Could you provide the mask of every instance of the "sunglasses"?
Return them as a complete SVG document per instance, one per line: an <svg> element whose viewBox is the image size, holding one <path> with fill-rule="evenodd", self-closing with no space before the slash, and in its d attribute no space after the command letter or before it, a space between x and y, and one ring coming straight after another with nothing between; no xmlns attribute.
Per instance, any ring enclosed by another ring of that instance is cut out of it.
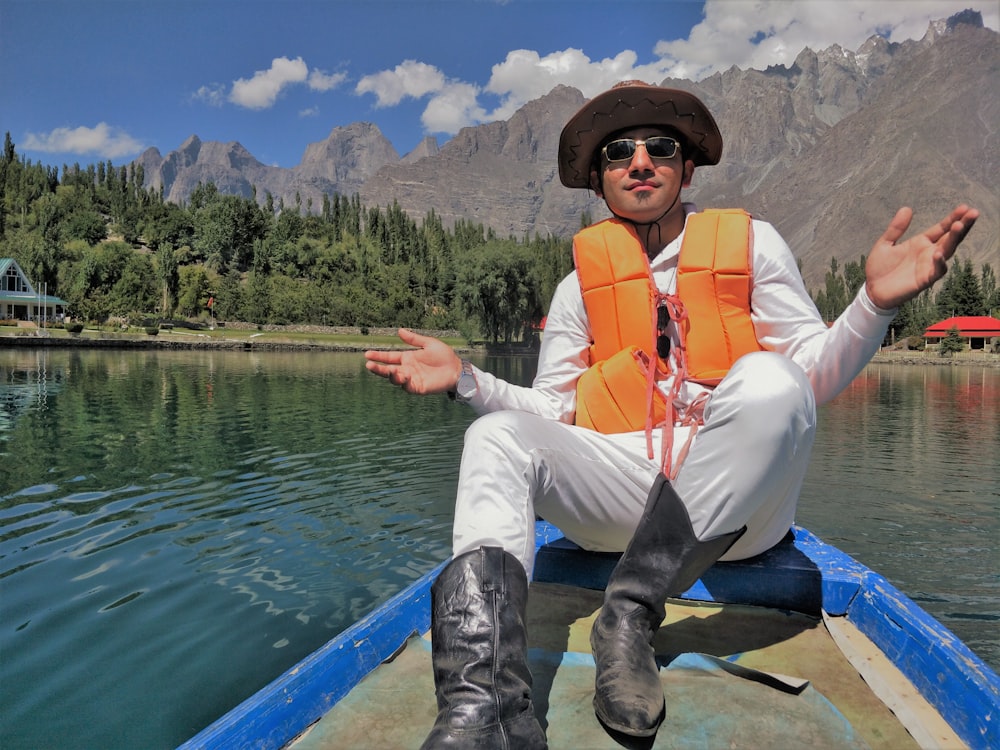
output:
<svg viewBox="0 0 1000 750"><path fill-rule="evenodd" d="M627 138L617 139L606 144L601 151L602 155L610 162L615 162L631 160L640 144L644 146L648 157L658 159L672 159L676 154L680 145L676 139L666 136L655 136L645 139L637 139Z"/></svg>

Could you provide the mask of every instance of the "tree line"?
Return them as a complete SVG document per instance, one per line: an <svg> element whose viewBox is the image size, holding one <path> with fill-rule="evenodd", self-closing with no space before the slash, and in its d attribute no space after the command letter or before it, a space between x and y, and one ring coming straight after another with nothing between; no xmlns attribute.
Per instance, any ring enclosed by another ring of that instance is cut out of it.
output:
<svg viewBox="0 0 1000 750"><path fill-rule="evenodd" d="M1000 289L995 271L989 263L984 263L977 275L972 261L958 256L949 265L949 270L939 283L901 306L890 326L889 336L894 340L922 335L926 328L944 319L960 316L987 316L1000 312ZM842 268L834 257L825 275L825 285L811 294L820 313L827 322L835 320L857 293L864 281L866 256L862 254L857 262L848 261Z"/></svg>
<svg viewBox="0 0 1000 750"><path fill-rule="evenodd" d="M67 301L72 317L97 322L120 316L136 323L177 318L235 320L259 324L311 324L345 326L390 326L459 330L467 337L509 342L523 337L542 320L557 283L572 269L572 238L529 236L503 238L481 224L461 219L447 228L432 208L417 222L395 203L384 207L365 207L358 196L324 195L321 206L297 197L291 206L267 193L263 197L222 194L213 184L199 184L182 206L164 200L163 191L146 188L142 165L114 166L111 161L54 168L19 157L8 132L0 159L0 257L13 257L35 285ZM939 311L972 316L1000 306L995 275L987 263L977 279L970 265L956 262L934 300L926 293L902 310L893 325L898 336L918 333L941 317ZM863 280L864 258L859 264L831 262L825 286L813 295L824 318L832 319L843 310Z"/></svg>

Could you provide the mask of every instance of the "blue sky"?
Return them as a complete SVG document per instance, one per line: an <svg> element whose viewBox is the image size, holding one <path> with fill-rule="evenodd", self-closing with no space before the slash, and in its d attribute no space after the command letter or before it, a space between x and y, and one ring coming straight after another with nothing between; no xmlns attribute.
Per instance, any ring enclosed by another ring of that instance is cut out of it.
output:
<svg viewBox="0 0 1000 750"><path fill-rule="evenodd" d="M0 131L9 131L19 154L50 165L128 162L153 145L165 155L194 133L203 140L238 141L264 164L290 167L298 164L308 144L325 139L332 128L360 121L375 122L402 156L430 134L443 144L462 127L507 118L519 107L564 82L592 96L622 79L636 78L657 82L668 75L696 80L732 66L761 69L770 64L790 64L805 45L819 51L836 43L853 52L875 32L895 41L923 37L929 23L970 7L982 12L986 27L998 29L1000 6L995 0L723 0L669 2L613 0L423 0L419 2L369 0L0 0Z"/></svg>

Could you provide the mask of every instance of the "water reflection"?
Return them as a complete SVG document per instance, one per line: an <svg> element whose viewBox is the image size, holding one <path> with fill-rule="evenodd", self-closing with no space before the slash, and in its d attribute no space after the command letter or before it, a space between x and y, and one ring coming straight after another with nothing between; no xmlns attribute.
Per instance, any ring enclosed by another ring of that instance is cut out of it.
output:
<svg viewBox="0 0 1000 750"><path fill-rule="evenodd" d="M447 556L450 545L450 506L467 411L443 399L417 400L367 375L357 355L268 355L53 352L43 361L44 379L26 377L39 365L0 353L3 380L19 405L0 438L3 452L15 457L0 466L0 582L3 586L0 639L5 674L0 692L5 710L2 747L173 747ZM57 396L40 383L63 383Z"/></svg>
<svg viewBox="0 0 1000 750"><path fill-rule="evenodd" d="M360 355L297 353L44 351L0 350L0 554L3 747L174 747L449 555L452 504L463 432L473 415L443 398L413 398L366 373ZM995 542L1000 524L999 372L956 368L872 367L832 404L824 407L813 465L804 491L799 520L899 584L995 664L1000 663L993 619L1000 616ZM514 382L530 382L533 358L491 358L480 363Z"/></svg>
<svg viewBox="0 0 1000 750"><path fill-rule="evenodd" d="M1000 370L968 367L871 365L835 401L821 408L819 433L799 506L798 520L887 578L955 632L996 669L1000 664L1000 643L995 626L1000 619L1000 554L1000 421Z"/></svg>

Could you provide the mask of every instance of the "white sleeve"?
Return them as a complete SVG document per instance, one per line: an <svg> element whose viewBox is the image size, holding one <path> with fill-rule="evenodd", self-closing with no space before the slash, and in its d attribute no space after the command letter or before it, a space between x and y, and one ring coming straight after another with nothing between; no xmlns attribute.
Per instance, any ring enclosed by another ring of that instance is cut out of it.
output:
<svg viewBox="0 0 1000 750"><path fill-rule="evenodd" d="M851 382L879 349L895 312L878 309L867 296L864 285L839 318L830 327L822 320L805 287L791 251L775 229L769 223L754 221L752 316L758 339L764 348L786 355L802 367L810 380L819 404L831 400Z"/></svg>
<svg viewBox="0 0 1000 750"><path fill-rule="evenodd" d="M589 365L590 330L577 277L574 271L559 284L553 296L542 337L536 374L532 387L516 386L486 372L476 370L478 390L468 403L480 414L506 409L525 411L564 422L572 422L575 415L576 382Z"/></svg>

